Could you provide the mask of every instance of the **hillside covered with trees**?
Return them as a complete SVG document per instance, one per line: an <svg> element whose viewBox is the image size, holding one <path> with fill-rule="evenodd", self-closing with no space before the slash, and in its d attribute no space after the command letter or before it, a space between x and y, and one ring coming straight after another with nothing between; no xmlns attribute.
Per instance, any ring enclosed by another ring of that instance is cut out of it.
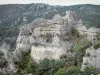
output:
<svg viewBox="0 0 100 75"><path fill-rule="evenodd" d="M10 4L8 5L0 5L0 26L14 26L23 25L23 24L32 22L34 19L39 18L46 18L50 19L51 18L56 14L61 14L59 15L64 16L66 12L66 11L71 10L77 12L75 13L79 13L78 14L85 24L88 24L89 26L100 27L99 23L100 17L100 6L98 5L93 5L87 4L81 5L65 6L54 6L46 4Z"/></svg>

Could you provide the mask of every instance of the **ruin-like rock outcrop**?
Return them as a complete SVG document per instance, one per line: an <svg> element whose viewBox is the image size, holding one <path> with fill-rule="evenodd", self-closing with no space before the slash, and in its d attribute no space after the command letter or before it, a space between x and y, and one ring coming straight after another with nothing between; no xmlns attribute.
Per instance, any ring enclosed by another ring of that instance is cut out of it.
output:
<svg viewBox="0 0 100 75"><path fill-rule="evenodd" d="M16 52L17 54L21 52L26 52L31 51L31 57L37 61L38 61L44 58L55 59L60 59L60 56L67 53L68 49L69 51L73 45L74 44L70 41L71 39L71 30L73 25L76 28L80 27L82 24L82 22L73 11L68 11L66 15L67 16L62 17L59 15L58 14L54 16L52 20L46 20L42 18L39 18L33 21L31 24L25 25L24 26L20 28L20 32L18 38L17 37Z"/></svg>

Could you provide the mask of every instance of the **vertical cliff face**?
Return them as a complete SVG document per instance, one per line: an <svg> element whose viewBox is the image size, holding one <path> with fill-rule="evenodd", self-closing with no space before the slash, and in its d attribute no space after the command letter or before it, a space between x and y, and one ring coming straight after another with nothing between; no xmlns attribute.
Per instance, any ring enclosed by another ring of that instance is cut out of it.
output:
<svg viewBox="0 0 100 75"><path fill-rule="evenodd" d="M95 50L92 46L91 48L86 49L86 54L83 58L83 60L82 69L83 69L88 66L89 67L91 67L92 66L97 68L100 69L100 63L99 65L100 61L100 56L99 58L100 52L100 48L96 49Z"/></svg>
<svg viewBox="0 0 100 75"><path fill-rule="evenodd" d="M60 59L60 56L64 54L66 54L66 53L68 49L69 48L71 48L71 43L65 44L70 46L67 48L67 46L65 49L64 43L69 41L66 40L69 38L63 39L63 37L61 41L60 37L61 39L61 31L60 33L61 29L61 26L63 26L57 23L55 24L51 23L51 25L42 26L37 28L35 28L34 33L34 37L36 37L36 39L38 42L33 45L32 44L31 55L36 61L38 61L44 58L55 59ZM67 33L65 29L62 30L65 32L63 35L68 34L69 30ZM69 36L71 35L66 35L64 38L68 36Z"/></svg>
<svg viewBox="0 0 100 75"><path fill-rule="evenodd" d="M31 44L30 40L31 36L25 35L20 34L19 36L21 37L18 37L17 41L16 50L24 51L23 50L26 52L29 50L30 50L31 46Z"/></svg>
<svg viewBox="0 0 100 75"><path fill-rule="evenodd" d="M66 15L67 16L62 17L59 15L58 14L53 17L54 18L50 20L46 20L42 18L40 18L35 20L30 24L24 26L20 28L20 32L18 37L17 40L16 49L16 53L25 52L31 51L31 57L37 61L38 61L44 58L55 59L60 59L60 56L64 54L67 54L67 51L70 50L73 45L71 41L70 43L71 37L71 32L72 26L76 27L77 29L77 26L81 26L82 24L82 23L75 13L76 12L68 11Z"/></svg>
<svg viewBox="0 0 100 75"><path fill-rule="evenodd" d="M81 27L83 25L82 22L82 21L77 15L74 11L66 11L66 18L68 22L66 22L70 25L72 25L76 27L77 28Z"/></svg>
<svg viewBox="0 0 100 75"><path fill-rule="evenodd" d="M10 49L10 45L6 44L8 43L3 43L0 47L0 74L4 75L9 74L11 75L16 73L16 69L14 63L13 64L12 59L13 55Z"/></svg>

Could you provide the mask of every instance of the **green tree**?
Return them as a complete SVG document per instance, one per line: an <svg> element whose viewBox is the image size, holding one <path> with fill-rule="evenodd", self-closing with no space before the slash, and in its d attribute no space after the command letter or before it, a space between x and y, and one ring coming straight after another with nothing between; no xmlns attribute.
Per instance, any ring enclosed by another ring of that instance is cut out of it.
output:
<svg viewBox="0 0 100 75"><path fill-rule="evenodd" d="M76 29L77 28L73 27L72 28L71 32L73 37L79 38L80 36L80 35Z"/></svg>
<svg viewBox="0 0 100 75"><path fill-rule="evenodd" d="M50 60L46 58L45 58L39 62L38 67L36 70L36 75L55 75L53 74L59 70L59 69L64 67L64 62L59 60L54 61L56 60Z"/></svg>
<svg viewBox="0 0 100 75"><path fill-rule="evenodd" d="M83 59L83 57L85 54L86 47L87 49L90 45L91 47L91 42L86 39L83 39L79 41L73 49L72 47L72 52L74 52L75 53L74 57L75 65L77 66L81 66Z"/></svg>
<svg viewBox="0 0 100 75"><path fill-rule="evenodd" d="M61 68L53 75L66 75L66 69L65 68Z"/></svg>
<svg viewBox="0 0 100 75"><path fill-rule="evenodd" d="M19 62L15 62L16 66L18 71L17 70L17 75L22 75L25 74L23 75L30 73L34 73L35 70L37 65L36 66L36 62L35 64L34 62L31 58L30 53L23 53L23 59L20 61Z"/></svg>
<svg viewBox="0 0 100 75"><path fill-rule="evenodd" d="M39 75L48 75L49 65L49 60L46 58L45 58L41 61L40 62L36 71L36 74Z"/></svg>
<svg viewBox="0 0 100 75"><path fill-rule="evenodd" d="M56 68L55 64L55 60L51 59L53 60L49 60L49 69L48 73L51 75L53 75L55 73L56 69L55 66Z"/></svg>
<svg viewBox="0 0 100 75"><path fill-rule="evenodd" d="M82 71L76 67L74 66L70 67L69 67L66 72L66 75L84 75Z"/></svg>

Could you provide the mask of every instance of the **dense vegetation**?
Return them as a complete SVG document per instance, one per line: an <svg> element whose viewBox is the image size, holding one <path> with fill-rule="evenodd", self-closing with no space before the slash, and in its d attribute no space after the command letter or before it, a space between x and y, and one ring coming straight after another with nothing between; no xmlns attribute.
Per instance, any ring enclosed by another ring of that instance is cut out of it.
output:
<svg viewBox="0 0 100 75"><path fill-rule="evenodd" d="M8 5L0 5L0 25L3 26L1 25L6 26L14 26L23 25L23 24L32 22L34 19L39 18L46 18L50 19L51 18L56 14L61 14L59 15L64 16L66 12L66 11L71 10L75 11L77 14L78 12L78 14L85 24L87 24L91 26L100 27L100 21L99 23L100 17L100 6L98 5L93 5L87 4L81 5L65 6L58 6L60 5L54 6L46 4L10 4Z"/></svg>
<svg viewBox="0 0 100 75"><path fill-rule="evenodd" d="M86 39L82 39L80 40L79 40L74 48L72 48L72 53L73 51L75 53L75 57L74 61L76 62L74 62L76 66L77 66L81 67L83 59L83 57L85 54L86 47L87 49L90 45L91 46L92 43Z"/></svg>
<svg viewBox="0 0 100 75"><path fill-rule="evenodd" d="M18 62L15 63L18 70L17 71L17 75L26 75L32 73L34 75L88 75L92 74L96 75L100 73L100 71L97 69L93 67L87 67L83 70L85 71L81 71L79 67L78 66L74 66L72 65L68 66L67 67L66 62L58 60L52 60L54 59L50 60L46 58L45 58L38 63L33 62L33 61L30 56L29 53L24 53L23 56L24 57L22 61Z"/></svg>
<svg viewBox="0 0 100 75"><path fill-rule="evenodd" d="M0 29L0 37L4 38L5 37L16 37L18 35L19 31L18 27L7 27L1 26Z"/></svg>

